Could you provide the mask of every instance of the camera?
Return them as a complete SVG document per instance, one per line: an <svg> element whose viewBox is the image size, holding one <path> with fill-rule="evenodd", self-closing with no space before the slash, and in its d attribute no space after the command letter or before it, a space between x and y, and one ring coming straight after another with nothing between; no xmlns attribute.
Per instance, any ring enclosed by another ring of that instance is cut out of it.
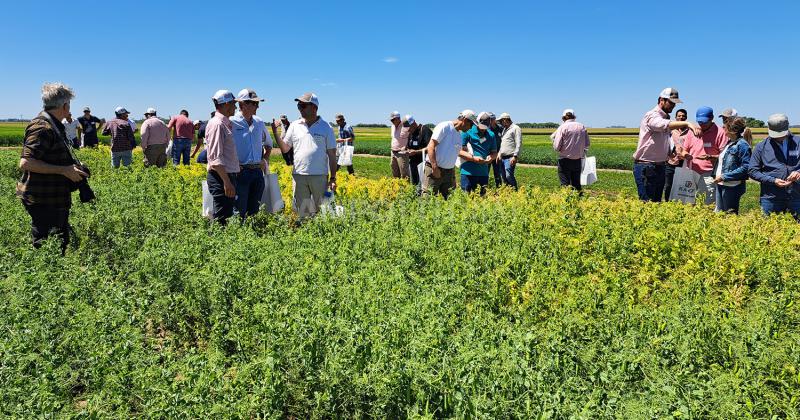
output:
<svg viewBox="0 0 800 420"><path fill-rule="evenodd" d="M88 183L88 179L91 175L90 171L88 167L82 164L76 165L84 172L87 174L87 177L82 178L79 182L71 182L71 191L79 190L79 198L82 203L86 203L95 200L96 196L91 188Z"/></svg>

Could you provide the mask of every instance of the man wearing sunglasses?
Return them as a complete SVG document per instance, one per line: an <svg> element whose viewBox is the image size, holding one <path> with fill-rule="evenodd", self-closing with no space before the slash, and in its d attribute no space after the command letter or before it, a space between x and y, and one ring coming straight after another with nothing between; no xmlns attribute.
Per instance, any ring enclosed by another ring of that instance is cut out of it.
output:
<svg viewBox="0 0 800 420"><path fill-rule="evenodd" d="M236 186L236 207L242 219L254 215L258 212L262 195L265 189L264 174L267 169L267 160L272 148L272 140L266 128L264 121L255 115L262 101L253 89L242 89L238 94L236 100L239 105L240 112L231 118L233 136L241 170L238 176Z"/></svg>
<svg viewBox="0 0 800 420"><path fill-rule="evenodd" d="M327 186L332 192L336 187L336 138L330 125L318 115L319 100L314 93L307 93L295 99L301 118L291 123L282 139L276 139L283 154L293 151L294 158L293 173L293 209L301 220L318 213Z"/></svg>

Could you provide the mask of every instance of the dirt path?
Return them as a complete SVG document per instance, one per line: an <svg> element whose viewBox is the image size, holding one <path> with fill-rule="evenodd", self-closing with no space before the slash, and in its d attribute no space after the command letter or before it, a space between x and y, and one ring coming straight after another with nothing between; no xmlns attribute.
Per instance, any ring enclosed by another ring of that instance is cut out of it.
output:
<svg viewBox="0 0 800 420"><path fill-rule="evenodd" d="M557 166L534 164L517 163L517 167L534 168L538 168L557 169ZM389 156L378 155L368 154L354 154L354 156L359 157L376 158L380 158L389 159ZM631 172L630 170L614 169L608 169L598 168L598 171L603 172L629 173Z"/></svg>

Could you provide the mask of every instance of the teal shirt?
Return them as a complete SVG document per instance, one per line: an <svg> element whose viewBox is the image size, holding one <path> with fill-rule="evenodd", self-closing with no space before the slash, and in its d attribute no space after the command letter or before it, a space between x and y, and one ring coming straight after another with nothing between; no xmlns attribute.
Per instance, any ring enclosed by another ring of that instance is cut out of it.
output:
<svg viewBox="0 0 800 420"><path fill-rule="evenodd" d="M497 151L497 136L490 130L480 133L475 125L470 130L462 134L462 147L466 147L467 143L471 145L473 151L473 155L478 157L485 158ZM464 162L461 166L461 174L473 176L489 176L489 165L479 164L472 162Z"/></svg>

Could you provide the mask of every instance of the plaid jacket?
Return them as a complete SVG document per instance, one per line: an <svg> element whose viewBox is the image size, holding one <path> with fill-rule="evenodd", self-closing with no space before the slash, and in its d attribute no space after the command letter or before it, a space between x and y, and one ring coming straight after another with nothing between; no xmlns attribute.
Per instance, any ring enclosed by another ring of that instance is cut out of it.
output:
<svg viewBox="0 0 800 420"><path fill-rule="evenodd" d="M52 165L68 166L74 163L61 123L43 112L26 127L24 142L21 157L28 159L36 159ZM25 170L16 188L16 194L26 205L40 205L57 208L69 208L71 204L71 182L65 177L61 175L36 173Z"/></svg>

